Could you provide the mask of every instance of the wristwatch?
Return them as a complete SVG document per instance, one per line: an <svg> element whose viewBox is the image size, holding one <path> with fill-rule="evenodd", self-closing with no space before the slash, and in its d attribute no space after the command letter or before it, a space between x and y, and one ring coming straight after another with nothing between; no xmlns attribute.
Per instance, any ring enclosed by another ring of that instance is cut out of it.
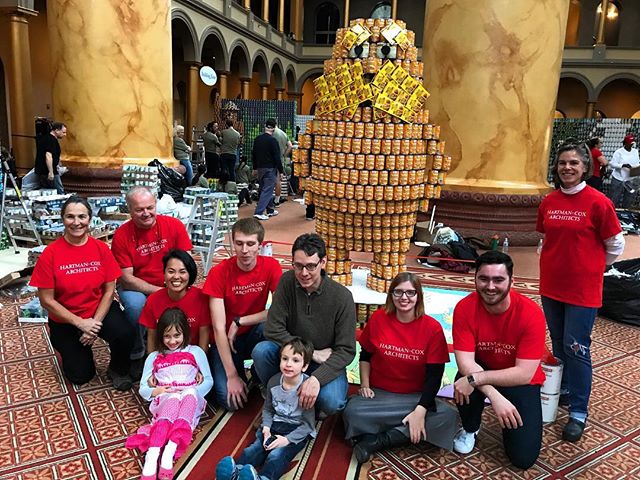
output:
<svg viewBox="0 0 640 480"><path fill-rule="evenodd" d="M240 320L241 317L240 316L236 316L233 318L233 322L235 323L237 327L241 327Z"/></svg>
<svg viewBox="0 0 640 480"><path fill-rule="evenodd" d="M473 375L473 374L470 374L466 377L468 382L472 387L476 388L475 379Z"/></svg>

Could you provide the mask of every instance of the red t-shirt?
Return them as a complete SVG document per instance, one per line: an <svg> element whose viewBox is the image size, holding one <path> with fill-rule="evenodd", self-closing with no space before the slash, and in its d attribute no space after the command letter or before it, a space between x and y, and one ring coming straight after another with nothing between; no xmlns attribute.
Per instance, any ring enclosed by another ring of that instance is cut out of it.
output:
<svg viewBox="0 0 640 480"><path fill-rule="evenodd" d="M587 185L582 191L573 195L565 194L558 189L546 196L538 209L537 231L545 234L544 243L540 259L540 294L556 300L578 306L591 307L600 307L602 303L603 277L605 266L606 253L604 241L622 231L612 202L603 194Z"/></svg>
<svg viewBox="0 0 640 480"><path fill-rule="evenodd" d="M190 343L197 346L199 342L199 329L205 326L209 326L211 321L210 319L208 298L199 287L190 287L183 298L177 301L173 301L169 296L166 288L156 291L148 297L139 317L139 323L147 328L156 329L159 318L166 309L176 307L180 308L185 314L189 323L190 329Z"/></svg>
<svg viewBox="0 0 640 480"><path fill-rule="evenodd" d="M162 261L163 256L171 249L191 250L192 244L183 223L176 218L162 215L156 215L156 225L149 229L140 229L130 220L126 222L115 232L112 242L112 251L121 268L133 267L133 275L153 285L161 287L164 285L164 277Z"/></svg>
<svg viewBox="0 0 640 480"><path fill-rule="evenodd" d="M541 360L545 344L545 318L541 309L534 301L516 292L510 291L511 304L507 311L499 315L489 314L476 291L470 294L459 302L454 309L452 333L454 350L475 353L476 362L488 370L501 370L515 366L516 359L529 360ZM531 385L542 385L546 377L539 365L530 382Z"/></svg>
<svg viewBox="0 0 640 480"><path fill-rule="evenodd" d="M104 294L104 284L116 280L121 274L120 268L105 242L89 237L85 245L77 246L71 244L61 237L46 247L36 264L31 278L30 285L45 289L54 289L54 298L68 310L72 313L82 318L92 318ZM57 322L64 323L54 315L49 314L50 319Z"/></svg>
<svg viewBox="0 0 640 480"><path fill-rule="evenodd" d="M243 316L258 313L264 310L267 302L269 293L275 291L282 274L281 266L274 258L266 256L258 256L256 265L249 273L238 268L236 256L223 260L210 271L203 287L203 292L213 298L222 298L224 301L226 317L226 326L227 330L235 316ZM246 333L251 327L240 327L238 335Z"/></svg>
<svg viewBox="0 0 640 480"><path fill-rule="evenodd" d="M370 386L396 393L414 393L422 391L425 382L426 364L441 364L449 361L448 349L442 327L436 320L429 316L424 315L409 323L402 323L392 314L388 314L382 309L378 309L368 321L359 339L360 345L371 354Z"/></svg>
<svg viewBox="0 0 640 480"><path fill-rule="evenodd" d="M590 151L593 161L593 171L592 175L595 177L600 177L600 168L601 164L597 159L602 156L602 152L597 148L595 147L590 150Z"/></svg>

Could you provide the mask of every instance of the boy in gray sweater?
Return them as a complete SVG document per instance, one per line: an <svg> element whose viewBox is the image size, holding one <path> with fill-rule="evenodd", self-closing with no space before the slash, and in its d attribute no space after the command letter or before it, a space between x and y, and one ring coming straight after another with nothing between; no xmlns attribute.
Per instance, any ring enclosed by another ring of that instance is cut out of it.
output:
<svg viewBox="0 0 640 480"><path fill-rule="evenodd" d="M280 372L269 379L262 415L262 427L256 431L256 441L243 451L236 464L231 456L223 458L216 468L216 480L277 480L285 473L291 461L304 447L308 438L316 436L314 409L304 409L299 405L298 390L301 385L308 377L304 372L308 367L313 355L313 345L298 337L294 337L283 345L280 354Z"/></svg>

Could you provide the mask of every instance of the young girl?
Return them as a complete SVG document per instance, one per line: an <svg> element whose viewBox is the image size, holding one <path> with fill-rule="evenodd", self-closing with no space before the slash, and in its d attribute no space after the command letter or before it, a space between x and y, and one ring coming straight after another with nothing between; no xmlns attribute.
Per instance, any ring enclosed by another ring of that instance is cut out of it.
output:
<svg viewBox="0 0 640 480"><path fill-rule="evenodd" d="M204 397L214 385L205 353L200 347L189 344L190 328L185 314L178 308L169 308L163 312L159 319L156 330L158 350L151 353L146 360L140 384L139 394L145 399L151 401L150 410L153 416L151 423L140 427L136 433L127 439L125 446L132 449L137 448L146 454L141 480L169 480L173 478L173 461L180 456L191 442L193 430L198 423L206 404ZM158 460L162 446L164 448L158 472Z"/></svg>

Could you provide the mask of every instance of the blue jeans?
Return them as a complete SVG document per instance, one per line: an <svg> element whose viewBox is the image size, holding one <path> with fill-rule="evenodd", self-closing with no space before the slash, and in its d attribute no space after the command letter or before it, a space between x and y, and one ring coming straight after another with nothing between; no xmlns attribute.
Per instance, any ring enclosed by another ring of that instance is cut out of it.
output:
<svg viewBox="0 0 640 480"><path fill-rule="evenodd" d="M188 159L183 159L179 161L181 165L183 165L186 169L185 178L187 185L187 186L191 186L191 184L193 177L193 168L190 160Z"/></svg>
<svg viewBox="0 0 640 480"><path fill-rule="evenodd" d="M147 296L141 292L121 289L123 288L118 287L118 292L120 300L124 308L125 317L130 325L134 327L135 333L133 345L130 356L130 360L136 360L144 357L146 352L146 347L144 339L146 328L139 324L140 313L146 302Z"/></svg>
<svg viewBox="0 0 640 480"><path fill-rule="evenodd" d="M233 363L240 377L243 381L247 382L244 366L244 359L251 359L251 353L254 347L260 342L264 340L263 332L264 324L260 324L255 326L248 332L240 336L236 336L234 344L237 353L231 352ZM228 404L227 397L228 392L227 387L227 376L220 356L214 342L209 350L209 360L214 380L214 391L217 404L229 411L236 410L232 406Z"/></svg>
<svg viewBox="0 0 640 480"><path fill-rule="evenodd" d="M336 378L321 387L320 392L316 401L316 411L321 411L327 415L331 415L343 410L347 402L347 397L348 383L345 371ZM254 367L261 382L266 385L271 377L279 372L280 352L280 346L276 343L268 340L259 343L253 350L252 357L254 361ZM310 374L320 365L312 361L305 373Z"/></svg>
<svg viewBox="0 0 640 480"><path fill-rule="evenodd" d="M278 170L275 168L259 168L257 171L260 188L260 196L255 210L255 214L264 214L272 211L275 209L274 198L273 198L278 177Z"/></svg>
<svg viewBox="0 0 640 480"><path fill-rule="evenodd" d="M61 179L60 175L56 174L55 173L53 181L48 181L48 175L38 175L38 178L41 189L42 188L52 189L55 188L58 194L64 194L64 188Z"/></svg>
<svg viewBox="0 0 640 480"><path fill-rule="evenodd" d="M592 369L590 349L591 341L591 334L597 312L596 308L576 306L542 296L542 304L551 338L554 355L564 363L564 367L561 387L562 391L569 393L570 417L585 422L588 415L588 404L591 391L592 379Z"/></svg>
<svg viewBox="0 0 640 480"><path fill-rule="evenodd" d="M296 444L292 444L269 451L266 451L263 446L264 440L261 427L256 432L256 438L254 442L244 450L236 462L238 466L250 464L260 471L260 479L278 480L286 471L290 463L297 454L304 448L306 441L302 441ZM272 434L277 434L285 436L296 428L297 425L282 423L284 422L274 422L271 428Z"/></svg>

